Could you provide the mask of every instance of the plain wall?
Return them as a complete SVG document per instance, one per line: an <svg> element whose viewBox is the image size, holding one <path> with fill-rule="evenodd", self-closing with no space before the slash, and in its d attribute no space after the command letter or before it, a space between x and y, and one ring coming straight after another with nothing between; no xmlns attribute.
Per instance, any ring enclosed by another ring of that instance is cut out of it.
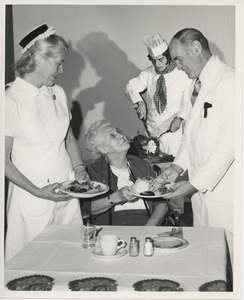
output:
<svg viewBox="0 0 244 300"><path fill-rule="evenodd" d="M91 123L99 119L106 118L121 129L130 137L135 136L138 131L144 132L144 127L124 95L125 86L129 79L138 75L141 70L149 65L146 49L141 41L148 34L155 31L161 33L168 43L172 36L178 31L186 27L194 27L198 29L208 38L212 52L229 64L235 67L235 6L229 6L155 5L81 5L13 5L14 51L16 60L20 57L20 51L19 40L29 31L40 24L45 23L56 28L56 33L64 37L70 45L70 53L67 57L64 64L64 72L58 79L57 83L63 87L67 95L73 117L72 126L81 148L84 159L89 159L90 155L84 145L84 135Z"/></svg>

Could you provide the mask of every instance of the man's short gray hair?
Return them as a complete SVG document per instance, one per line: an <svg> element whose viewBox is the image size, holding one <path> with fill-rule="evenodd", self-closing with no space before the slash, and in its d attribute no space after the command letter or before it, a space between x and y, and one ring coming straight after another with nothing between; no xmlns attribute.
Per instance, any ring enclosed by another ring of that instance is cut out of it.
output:
<svg viewBox="0 0 244 300"><path fill-rule="evenodd" d="M198 30L194 28L186 28L179 31L173 36L172 40L175 40L173 39L179 40L181 44L186 45L191 42L196 41L200 42L200 43L205 50L210 51L209 44L207 38Z"/></svg>

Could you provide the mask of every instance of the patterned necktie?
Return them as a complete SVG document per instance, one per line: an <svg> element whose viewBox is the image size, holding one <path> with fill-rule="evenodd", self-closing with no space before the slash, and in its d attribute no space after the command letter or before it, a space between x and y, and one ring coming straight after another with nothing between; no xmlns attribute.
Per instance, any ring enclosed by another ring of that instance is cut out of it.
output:
<svg viewBox="0 0 244 300"><path fill-rule="evenodd" d="M175 69L176 65L172 60L170 63L163 72L159 73L161 74L157 81L156 85L156 89L155 93L153 97L155 104L157 110L160 115L164 110L167 104L167 91L166 87L164 74L170 73L171 72Z"/></svg>
<svg viewBox="0 0 244 300"><path fill-rule="evenodd" d="M165 83L165 79L163 74L161 74L157 81L156 86L156 90L154 95L154 99L156 107L156 108L159 114L163 112L167 104L167 91Z"/></svg>
<svg viewBox="0 0 244 300"><path fill-rule="evenodd" d="M194 85L194 87L191 97L191 102L192 106L194 106L196 99L200 91L201 87L201 80L200 82L199 78L200 77L196 78Z"/></svg>

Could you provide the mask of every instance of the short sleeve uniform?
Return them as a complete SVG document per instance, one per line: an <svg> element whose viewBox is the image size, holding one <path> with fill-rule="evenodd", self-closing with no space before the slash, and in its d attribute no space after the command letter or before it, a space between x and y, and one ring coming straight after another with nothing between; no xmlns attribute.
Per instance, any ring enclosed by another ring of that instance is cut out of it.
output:
<svg viewBox="0 0 244 300"><path fill-rule="evenodd" d="M62 88L56 85L52 87L45 86L38 88L18 77L16 79L6 91L5 112L5 136L13 137L13 144L11 156L12 161L19 171L38 187L43 187L49 183L62 182L74 178L70 158L65 147L65 138L68 131L70 119L70 115L65 94ZM7 216L8 228L6 242L6 260L10 259L15 254L47 226L53 224L80 224L82 220L80 212L79 203L77 199L57 203L43 199L37 198L29 193L10 182L9 186L7 206Z"/></svg>

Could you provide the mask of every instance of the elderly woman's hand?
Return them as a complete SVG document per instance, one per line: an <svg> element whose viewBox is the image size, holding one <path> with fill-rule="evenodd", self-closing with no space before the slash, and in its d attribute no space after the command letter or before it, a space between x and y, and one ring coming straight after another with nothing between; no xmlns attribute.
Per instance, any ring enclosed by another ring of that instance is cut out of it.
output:
<svg viewBox="0 0 244 300"><path fill-rule="evenodd" d="M138 197L133 194L132 191L131 187L127 186L124 187L118 190L119 194L120 197L122 201L131 201L138 200Z"/></svg>

